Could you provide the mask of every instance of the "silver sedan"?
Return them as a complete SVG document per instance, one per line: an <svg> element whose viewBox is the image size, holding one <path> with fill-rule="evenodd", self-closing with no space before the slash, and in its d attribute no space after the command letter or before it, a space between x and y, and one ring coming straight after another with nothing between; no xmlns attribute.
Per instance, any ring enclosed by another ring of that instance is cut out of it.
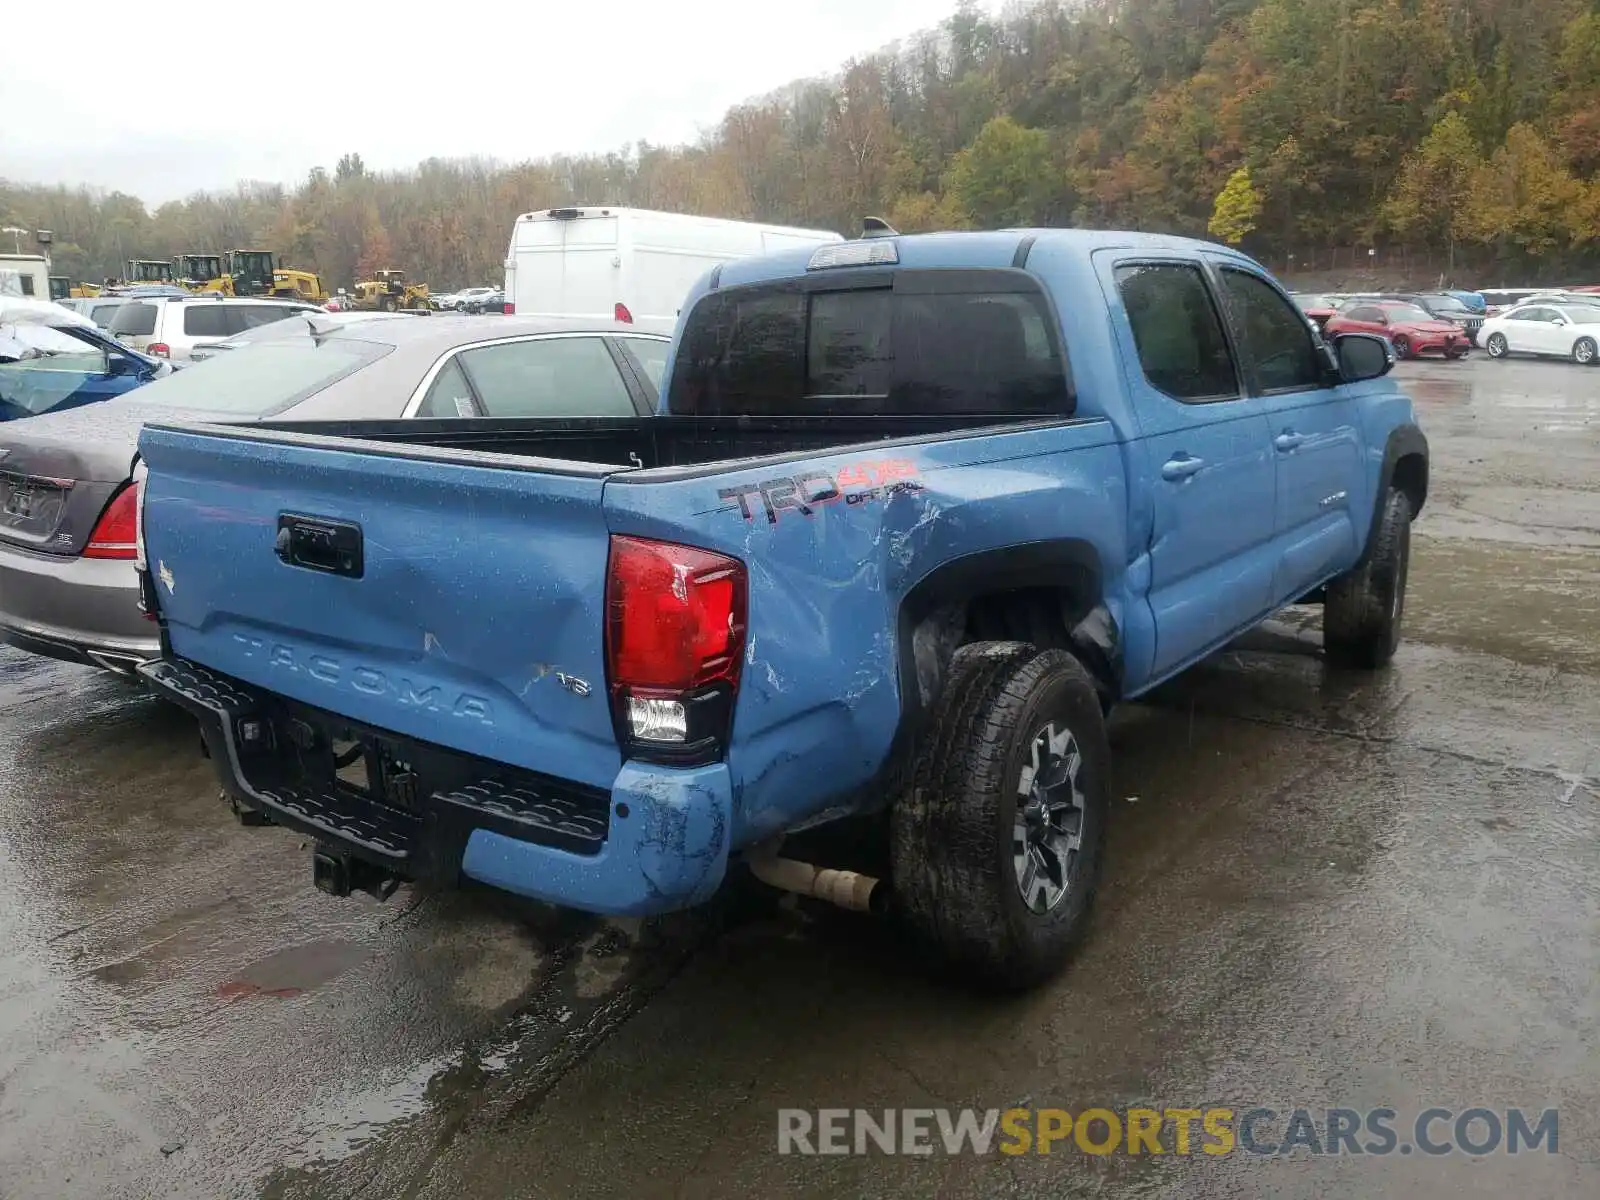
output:
<svg viewBox="0 0 1600 1200"><path fill-rule="evenodd" d="M492 323L454 316L354 321L320 313L275 324L281 337L256 329L248 341L121 398L0 427L0 639L34 652L127 673L136 663L159 653L156 628L140 614L135 566L135 493L131 484L140 430L148 420L239 422L262 420L458 419L641 415L654 412L670 340L615 323L510 317Z"/></svg>

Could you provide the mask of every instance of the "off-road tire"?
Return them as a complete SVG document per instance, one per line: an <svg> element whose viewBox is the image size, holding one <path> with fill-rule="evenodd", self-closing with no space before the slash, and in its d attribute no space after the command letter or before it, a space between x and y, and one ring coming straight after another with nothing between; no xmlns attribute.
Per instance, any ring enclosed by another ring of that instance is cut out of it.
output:
<svg viewBox="0 0 1600 1200"><path fill-rule="evenodd" d="M1084 931L1098 882L1110 791L1110 756L1100 698L1091 676L1072 654L1014 642L986 642L961 648L913 765L911 784L897 799L891 817L892 878L898 911L914 935L940 962L984 987L1012 990L1036 985L1063 968ZM1044 913L1034 912L1022 897L1013 843L1023 769L1031 763L1035 740L1050 726L1069 732L1080 759L1075 790L1082 798L1079 837L1058 901Z"/></svg>
<svg viewBox="0 0 1600 1200"><path fill-rule="evenodd" d="M397 312L399 305L398 301L395 297L389 296L382 299L380 307L386 312Z"/></svg>
<svg viewBox="0 0 1600 1200"><path fill-rule="evenodd" d="M1509 343L1502 333L1493 333L1486 339L1485 347L1489 357L1499 359L1507 357L1509 353Z"/></svg>
<svg viewBox="0 0 1600 1200"><path fill-rule="evenodd" d="M1404 492L1391 488L1383 500L1384 507L1369 552L1362 564L1328 584L1323 620L1325 655L1335 665L1363 669L1377 669L1389 663L1400 643L1410 552L1412 506Z"/></svg>
<svg viewBox="0 0 1600 1200"><path fill-rule="evenodd" d="M1578 339L1574 345L1572 356L1575 362L1580 365L1589 366L1595 365L1600 359L1600 348L1594 339L1586 336Z"/></svg>

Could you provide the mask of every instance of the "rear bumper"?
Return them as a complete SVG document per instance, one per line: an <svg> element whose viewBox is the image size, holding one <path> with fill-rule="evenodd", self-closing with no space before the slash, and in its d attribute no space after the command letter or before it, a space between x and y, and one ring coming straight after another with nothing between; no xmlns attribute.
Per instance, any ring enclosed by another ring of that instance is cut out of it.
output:
<svg viewBox="0 0 1600 1200"><path fill-rule="evenodd" d="M60 659L126 672L160 653L158 628L139 611L139 586L133 562L50 555L0 546L0 638L22 649Z"/></svg>
<svg viewBox="0 0 1600 1200"><path fill-rule="evenodd" d="M224 788L236 801L329 847L376 865L396 876L450 887L465 877L532 899L594 913L641 916L687 907L708 899L721 883L727 864L732 817L731 785L725 764L685 770L624 764L608 792L584 788L415 743L375 730L367 731L379 742L393 742L410 765L436 755L458 774L456 783L392 803L324 784L284 768L304 757L283 745L284 729L297 722L350 725L341 718L296 705L185 660L170 658L142 664L138 672L155 691L195 714ZM243 746L246 736L266 745Z"/></svg>

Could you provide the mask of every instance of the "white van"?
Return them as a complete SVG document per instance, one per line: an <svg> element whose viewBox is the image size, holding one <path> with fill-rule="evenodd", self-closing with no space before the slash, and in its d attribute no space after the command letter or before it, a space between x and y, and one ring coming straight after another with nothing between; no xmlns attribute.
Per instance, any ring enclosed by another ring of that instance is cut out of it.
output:
<svg viewBox="0 0 1600 1200"><path fill-rule="evenodd" d="M49 283L49 261L44 255L22 254L0 254L0 295L37 299L44 301L50 300Z"/></svg>
<svg viewBox="0 0 1600 1200"><path fill-rule="evenodd" d="M515 222L505 267L505 312L521 314L628 321L650 332L672 333L681 304L696 280L722 262L786 249L844 240L838 233L617 207L549 209L520 215Z"/></svg>

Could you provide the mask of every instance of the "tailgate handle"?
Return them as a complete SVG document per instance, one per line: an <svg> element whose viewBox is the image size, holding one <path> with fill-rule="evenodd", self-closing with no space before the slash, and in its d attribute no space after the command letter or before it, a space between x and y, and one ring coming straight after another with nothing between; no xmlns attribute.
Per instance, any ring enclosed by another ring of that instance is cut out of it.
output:
<svg viewBox="0 0 1600 1200"><path fill-rule="evenodd" d="M361 578L364 570L363 541L362 530L358 524L324 518L284 513L279 516L274 551L285 564L353 578Z"/></svg>

